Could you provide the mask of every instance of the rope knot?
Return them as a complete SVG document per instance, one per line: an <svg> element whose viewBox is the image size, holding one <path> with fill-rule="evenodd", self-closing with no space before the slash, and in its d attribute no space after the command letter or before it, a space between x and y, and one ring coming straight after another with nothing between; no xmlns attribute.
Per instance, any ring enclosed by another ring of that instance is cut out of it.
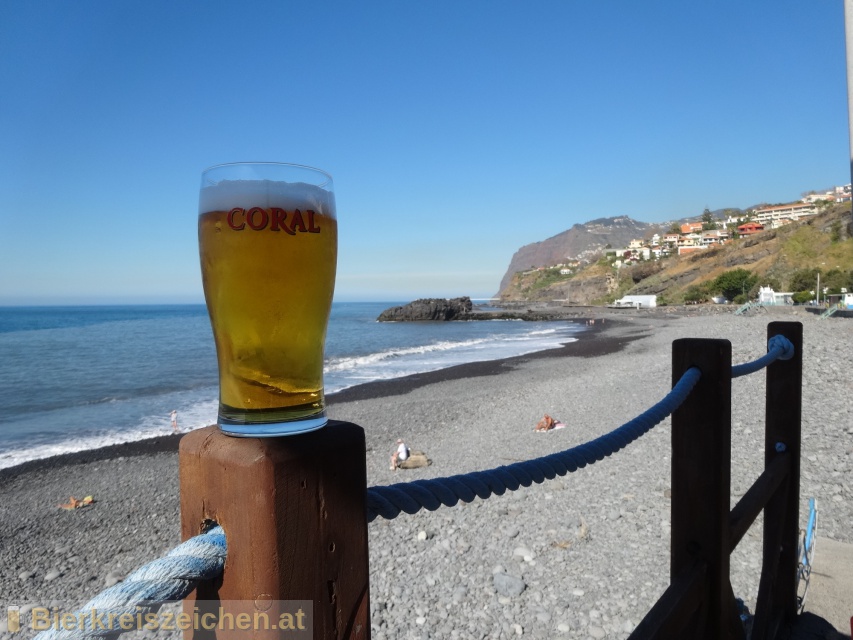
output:
<svg viewBox="0 0 853 640"><path fill-rule="evenodd" d="M768 352L771 352L775 350L780 350L778 357L779 360L789 360L795 355L795 347L787 338L782 335L775 335L768 340Z"/></svg>

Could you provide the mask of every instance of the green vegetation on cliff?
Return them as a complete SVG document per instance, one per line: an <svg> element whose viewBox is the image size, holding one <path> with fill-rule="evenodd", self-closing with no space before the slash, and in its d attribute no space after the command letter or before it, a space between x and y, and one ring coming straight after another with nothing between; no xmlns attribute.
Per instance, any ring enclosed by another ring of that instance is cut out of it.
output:
<svg viewBox="0 0 853 640"><path fill-rule="evenodd" d="M658 294L660 303L702 302L718 294L735 301L755 298L759 287L770 286L776 291L807 292L815 289L818 274L828 293L838 293L842 287L853 292L853 239L851 235L850 204L829 206L825 212L782 227L735 240L726 244L678 256L639 262L631 266L613 267L614 257L601 259L571 274L561 274L559 266L517 273L501 295L504 300L562 300L572 304L605 304L628 294Z"/></svg>

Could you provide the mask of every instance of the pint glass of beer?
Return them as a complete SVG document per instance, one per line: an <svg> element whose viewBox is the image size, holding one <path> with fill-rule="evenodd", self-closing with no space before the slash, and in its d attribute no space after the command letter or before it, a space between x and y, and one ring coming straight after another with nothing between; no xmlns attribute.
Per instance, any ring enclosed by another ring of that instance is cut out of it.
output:
<svg viewBox="0 0 853 640"><path fill-rule="evenodd" d="M217 350L220 386L219 424L224 433L235 436L266 437L295 434L316 430L326 424L323 378L324 342L334 288L337 254L337 220L331 176L314 168L280 163L237 163L214 166L203 172L199 204L199 247L204 290Z"/></svg>

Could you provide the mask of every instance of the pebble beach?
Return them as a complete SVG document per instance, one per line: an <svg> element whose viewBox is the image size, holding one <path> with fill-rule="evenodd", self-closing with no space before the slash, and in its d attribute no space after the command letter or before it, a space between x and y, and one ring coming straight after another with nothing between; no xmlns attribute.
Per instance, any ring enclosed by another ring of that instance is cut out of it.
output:
<svg viewBox="0 0 853 640"><path fill-rule="evenodd" d="M820 504L819 536L853 544L853 378L849 373L853 319L821 319L800 309L773 310L750 316L734 316L732 308L679 308L641 311L584 310L582 315L597 320L590 330L562 348L499 361L474 363L401 379L353 387L329 397L329 416L365 427L368 487L487 469L564 450L614 430L664 397L671 387L671 343L678 338L722 338L732 341L733 364L754 360L766 352L767 322L780 320L804 323L801 518L804 524L811 496ZM626 638L669 585L671 427L667 419L624 450L574 473L499 496L389 520L375 519L369 526L372 638ZM68 611L180 543L177 437L168 437L31 462L0 471L0 606L59 606ZM763 470L764 375L760 372L732 382L732 506ZM759 518L731 556L731 580L735 594L754 610L761 564L761 522ZM421 469L390 471L389 458L397 437L426 454L433 464ZM543 433L532 429L545 412L564 422L567 428ZM93 496L93 505L71 511L57 508L71 497ZM8 633L0 619L0 640L32 636Z"/></svg>

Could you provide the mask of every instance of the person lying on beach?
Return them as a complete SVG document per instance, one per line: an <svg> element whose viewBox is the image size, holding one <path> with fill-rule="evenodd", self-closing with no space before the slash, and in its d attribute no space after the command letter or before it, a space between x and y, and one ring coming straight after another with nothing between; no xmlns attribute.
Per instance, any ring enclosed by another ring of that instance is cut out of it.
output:
<svg viewBox="0 0 853 640"><path fill-rule="evenodd" d="M397 446L391 457L391 464L390 469L396 471L398 467L398 464L408 459L410 452L408 447L402 439L397 439Z"/></svg>
<svg viewBox="0 0 853 640"><path fill-rule="evenodd" d="M562 422L553 418L549 414L545 413L543 419L538 422L534 430L537 431L548 431L554 429L558 429L566 427Z"/></svg>
<svg viewBox="0 0 853 640"><path fill-rule="evenodd" d="M553 429L555 422L553 418L546 413L542 419L538 422L535 428L535 431L547 431Z"/></svg>

